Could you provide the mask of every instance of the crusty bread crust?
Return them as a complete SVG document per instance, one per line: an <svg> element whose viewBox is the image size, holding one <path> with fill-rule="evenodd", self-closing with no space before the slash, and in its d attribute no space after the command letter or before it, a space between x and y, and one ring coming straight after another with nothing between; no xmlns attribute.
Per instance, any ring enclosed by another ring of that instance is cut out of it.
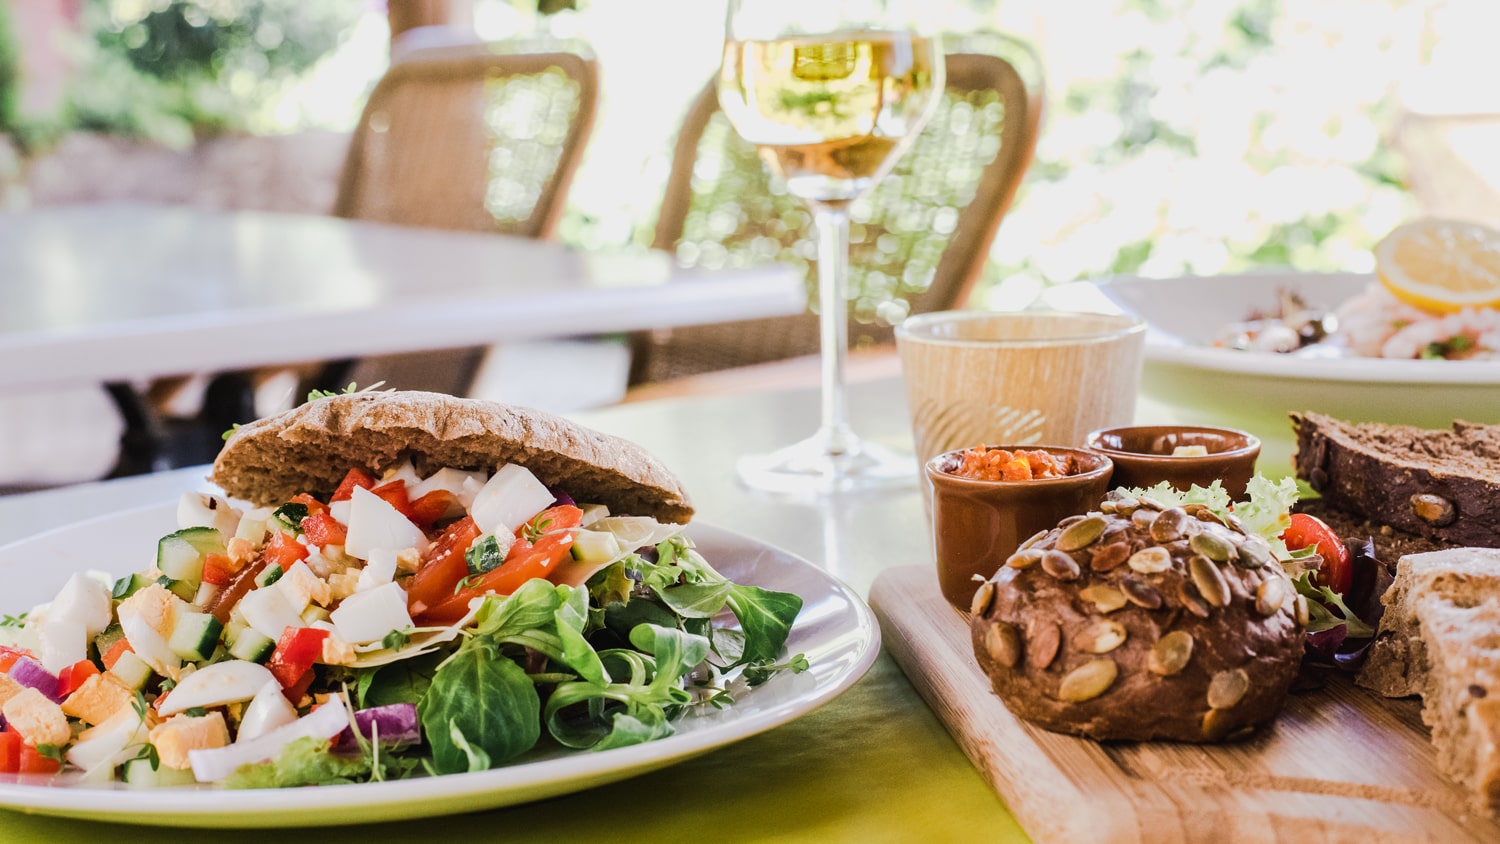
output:
<svg viewBox="0 0 1500 844"><path fill-rule="evenodd" d="M635 444L533 409L433 393L392 391L359 393L316 399L287 412L242 426L233 433L214 463L211 479L232 496L264 506L278 504L303 491L322 496L333 492L349 469L356 466L376 474L409 456L420 473L443 467L492 470L505 462L525 465L545 484L563 490L580 502L605 503L614 513L651 516L665 522L687 523L694 511L677 478L657 459Z"/></svg>
<svg viewBox="0 0 1500 844"><path fill-rule="evenodd" d="M1500 806L1500 659L1495 654L1500 628L1500 549L1460 548L1401 557L1395 582L1381 599L1386 607L1377 636L1357 682L1388 696L1422 695L1422 719L1431 727L1441 769L1470 789L1477 807L1489 812Z"/></svg>

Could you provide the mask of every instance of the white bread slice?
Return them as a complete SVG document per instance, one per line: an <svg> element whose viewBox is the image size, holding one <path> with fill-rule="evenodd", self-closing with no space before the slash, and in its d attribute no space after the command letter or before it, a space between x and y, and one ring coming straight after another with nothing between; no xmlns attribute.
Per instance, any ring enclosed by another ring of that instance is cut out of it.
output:
<svg viewBox="0 0 1500 844"><path fill-rule="evenodd" d="M1389 696L1422 695L1422 719L1431 727L1441 769L1472 791L1476 805L1490 812L1500 807L1500 548L1461 548L1403 556L1399 561L1395 582L1381 599L1386 609L1359 683Z"/></svg>

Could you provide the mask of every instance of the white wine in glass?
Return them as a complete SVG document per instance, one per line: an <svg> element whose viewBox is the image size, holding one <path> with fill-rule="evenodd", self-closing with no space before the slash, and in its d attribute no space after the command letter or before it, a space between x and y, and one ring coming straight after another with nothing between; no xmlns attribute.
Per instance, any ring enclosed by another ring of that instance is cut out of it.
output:
<svg viewBox="0 0 1500 844"><path fill-rule="evenodd" d="M741 458L738 469L742 480L751 487L793 493L865 489L915 483L917 473L911 459L857 437L848 423L845 399L847 347L848 206L887 173L929 119L944 86L944 67L939 40L919 28L915 5L898 0L730 0L719 86L720 105L739 135L756 145L766 163L812 211L818 242L818 277L822 389L821 425L812 438L775 452Z"/></svg>

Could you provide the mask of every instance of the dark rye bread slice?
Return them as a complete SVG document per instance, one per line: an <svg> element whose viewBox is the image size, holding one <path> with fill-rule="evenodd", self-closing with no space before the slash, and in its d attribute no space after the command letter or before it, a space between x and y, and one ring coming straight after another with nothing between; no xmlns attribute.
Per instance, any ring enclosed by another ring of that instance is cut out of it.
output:
<svg viewBox="0 0 1500 844"><path fill-rule="evenodd" d="M1430 430L1407 426L1372 423L1354 424L1309 412L1291 415L1298 445L1294 461L1296 473L1324 497L1329 505L1411 534L1459 545L1500 547L1500 426L1455 421L1451 430Z"/></svg>
<svg viewBox="0 0 1500 844"><path fill-rule="evenodd" d="M562 489L578 501L604 503L613 513L650 516L662 521L686 523L694 512L676 476L640 446L534 409L432 393L392 391L333 396L312 401L284 413L238 427L215 460L211 479L232 496L264 506L277 504L300 492L331 495L352 466L377 474L408 456L422 474L444 467L493 471L501 464L518 463L528 468L546 485Z"/></svg>
<svg viewBox="0 0 1500 844"><path fill-rule="evenodd" d="M1374 543L1375 558L1387 567L1393 574L1397 560L1406 555L1446 549L1457 546L1440 540L1422 537L1395 530L1388 525L1378 524L1364 517L1349 514L1329 506L1325 498L1308 498L1300 501L1295 505L1295 510L1318 518L1329 526L1335 534L1347 542L1369 539Z"/></svg>

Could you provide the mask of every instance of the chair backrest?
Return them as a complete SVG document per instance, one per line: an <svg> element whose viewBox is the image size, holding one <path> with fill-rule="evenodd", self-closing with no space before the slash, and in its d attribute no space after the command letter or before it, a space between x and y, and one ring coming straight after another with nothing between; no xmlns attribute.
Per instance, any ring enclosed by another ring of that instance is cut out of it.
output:
<svg viewBox="0 0 1500 844"><path fill-rule="evenodd" d="M981 273L995 233L1021 182L1035 148L1042 103L1039 64L1021 43L1002 37L1000 50L952 53L946 57L947 87L936 114L894 169L868 196L851 206L850 338L855 345L890 341L892 328L907 314L962 306ZM816 300L815 243L806 206L765 170L753 146L738 137L719 108L713 81L699 94L682 126L653 241L654 247L675 252L680 262L712 268L781 261L807 268L810 307ZM721 367L783 358L818 350L815 317L795 318L642 334L636 338L632 382L638 384Z"/></svg>
<svg viewBox="0 0 1500 844"><path fill-rule="evenodd" d="M351 142L334 210L336 216L416 226L550 237L561 215L568 186L580 159L596 113L597 69L591 56L572 52L503 52L499 45L469 44L413 50L392 66L372 92Z"/></svg>

